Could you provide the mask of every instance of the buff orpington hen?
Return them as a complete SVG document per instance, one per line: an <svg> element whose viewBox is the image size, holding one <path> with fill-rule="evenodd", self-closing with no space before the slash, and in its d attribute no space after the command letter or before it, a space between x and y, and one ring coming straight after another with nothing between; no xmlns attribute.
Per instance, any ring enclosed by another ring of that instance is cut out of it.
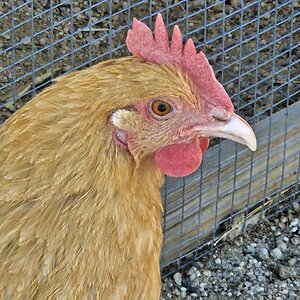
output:
<svg viewBox="0 0 300 300"><path fill-rule="evenodd" d="M217 80L207 59L202 52L197 53L191 38L184 45L179 28L175 25L170 42L162 17L157 15L154 33L143 23L134 18L133 27L127 34L126 44L133 56L102 62L92 67L63 76L36 96L2 125L0 131L0 299L52 299L159 300L161 285L159 260L162 244L162 205L160 191L166 175L178 177L189 175L197 169L208 146L210 136L223 137L248 145L254 151L256 147L255 135L249 125L234 113L232 102L222 86Z"/></svg>

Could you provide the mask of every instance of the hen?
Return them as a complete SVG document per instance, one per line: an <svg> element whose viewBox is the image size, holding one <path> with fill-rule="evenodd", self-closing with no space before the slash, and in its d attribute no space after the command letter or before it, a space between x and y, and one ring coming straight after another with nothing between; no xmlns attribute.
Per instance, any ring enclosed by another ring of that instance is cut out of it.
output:
<svg viewBox="0 0 300 300"><path fill-rule="evenodd" d="M247 145L254 151L256 147L255 135L248 124L234 113L232 102L222 86L216 79L207 59L202 52L197 53L191 38L184 46L179 28L175 25L170 43L162 18L159 14L155 24L154 36L146 25L134 19L133 29L129 30L126 42L129 50L134 56L103 62L84 70L71 73L58 79L56 83L44 90L11 117L0 129L0 288L1 299L159 299L161 283L159 261L162 242L162 231L161 226L162 208L160 189L164 181L164 174L172 176L186 176L197 169L208 146L209 136L224 137Z"/></svg>

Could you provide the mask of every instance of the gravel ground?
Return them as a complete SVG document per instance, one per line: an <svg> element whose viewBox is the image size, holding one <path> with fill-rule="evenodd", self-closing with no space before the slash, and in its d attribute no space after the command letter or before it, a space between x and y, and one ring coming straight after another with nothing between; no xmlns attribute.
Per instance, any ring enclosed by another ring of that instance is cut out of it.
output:
<svg viewBox="0 0 300 300"><path fill-rule="evenodd" d="M237 237L233 240L225 243L223 247L215 250L210 257L205 257L196 261L187 268L168 277L163 282L163 288L161 300L174 299L209 299L213 300L230 299L245 299L249 300L256 299L288 300L300 299L300 208L299 203L294 203L292 208L271 219L256 226L246 233Z"/></svg>

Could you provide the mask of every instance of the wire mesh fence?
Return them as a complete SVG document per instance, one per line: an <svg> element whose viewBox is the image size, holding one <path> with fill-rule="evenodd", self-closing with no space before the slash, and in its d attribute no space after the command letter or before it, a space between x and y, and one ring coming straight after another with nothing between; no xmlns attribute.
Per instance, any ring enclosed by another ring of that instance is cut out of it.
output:
<svg viewBox="0 0 300 300"><path fill-rule="evenodd" d="M125 45L125 37L134 16L152 26L156 13L161 12L169 29L176 24L181 28L185 39L192 37L196 46L207 54L218 78L222 83L233 101L236 111L251 123L258 136L259 143L258 153L252 154L240 146L227 142L212 141L212 146L199 170L189 177L175 180L168 177L162 193L165 210L163 222L165 244L162 256L162 265L167 271L172 263L176 262L176 268L185 266L187 255L198 256L210 251L236 227L241 232L248 224L251 217L256 216L255 222L263 219L266 215L278 212L293 201L299 201L299 182L300 142L298 122L300 85L300 4L296 1L242 1L238 0L162 1L136 1L52 0L32 1L1 1L0 8L0 124L41 89L50 84L53 79L64 73L89 66L107 59L129 55Z"/></svg>

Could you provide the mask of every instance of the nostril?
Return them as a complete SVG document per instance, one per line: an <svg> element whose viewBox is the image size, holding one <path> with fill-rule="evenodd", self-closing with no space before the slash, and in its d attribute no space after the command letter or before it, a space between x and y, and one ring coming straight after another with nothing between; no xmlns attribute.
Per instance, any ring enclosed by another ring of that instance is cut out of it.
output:
<svg viewBox="0 0 300 300"><path fill-rule="evenodd" d="M214 108L210 108L210 110L208 112L211 118L215 119L217 121L222 122L226 122L230 120L232 115L232 113L223 108L222 108L212 107Z"/></svg>
<svg viewBox="0 0 300 300"><path fill-rule="evenodd" d="M215 114L211 116L213 117L213 118L219 121L220 121L224 122L229 120L230 118L231 117L225 114L219 114L217 115Z"/></svg>

